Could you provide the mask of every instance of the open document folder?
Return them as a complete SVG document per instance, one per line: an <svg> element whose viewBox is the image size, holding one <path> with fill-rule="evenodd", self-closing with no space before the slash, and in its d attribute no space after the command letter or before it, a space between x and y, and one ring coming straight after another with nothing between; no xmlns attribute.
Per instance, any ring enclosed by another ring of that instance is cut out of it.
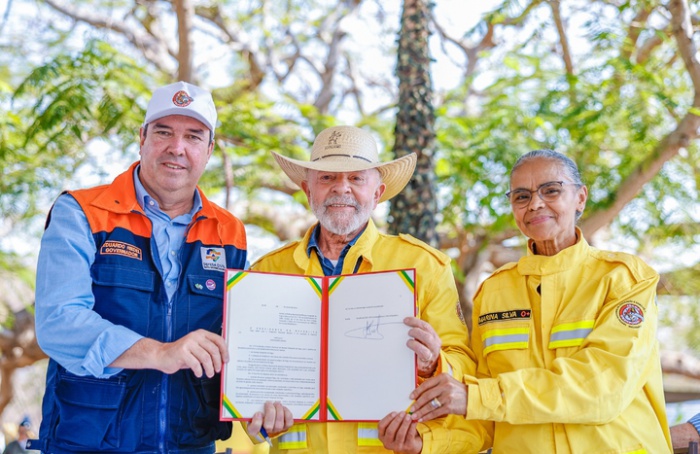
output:
<svg viewBox="0 0 700 454"><path fill-rule="evenodd" d="M391 412L407 410L411 403L409 395L416 385L416 365L414 352L407 347L409 327L403 323L404 317L416 315L415 284L415 269L324 277L291 275L235 270L226 270L226 284L223 335L228 345L230 357L222 372L221 420L250 419L256 411L262 411L264 401L279 401L290 409L296 420L325 421L378 421Z"/></svg>

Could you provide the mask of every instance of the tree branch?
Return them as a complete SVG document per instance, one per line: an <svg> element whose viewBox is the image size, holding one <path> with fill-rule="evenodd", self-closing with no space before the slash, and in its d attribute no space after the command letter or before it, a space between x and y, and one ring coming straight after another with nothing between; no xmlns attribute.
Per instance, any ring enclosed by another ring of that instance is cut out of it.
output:
<svg viewBox="0 0 700 454"><path fill-rule="evenodd" d="M328 50L322 71L320 71L321 83L321 88L315 100L314 105L322 115L327 113L333 97L334 83L334 77L338 71L337 67L341 56L341 43L348 34L341 28L341 21L356 10L360 2L349 2L340 0L337 17L333 18L329 17L325 22L331 23L332 34L328 43ZM322 24L317 36L323 41L323 29L326 27Z"/></svg>
<svg viewBox="0 0 700 454"><path fill-rule="evenodd" d="M561 15L561 9L560 0L550 0L549 2L557 31L559 36L561 52L561 56L564 63L567 75L574 76L574 68L568 40Z"/></svg>
<svg viewBox="0 0 700 454"><path fill-rule="evenodd" d="M626 42L627 43L623 43L623 47L620 54L620 57L626 60L630 60L633 50L637 47L637 43L641 32L646 24L648 18L651 13L651 10L646 8L642 8L631 21Z"/></svg>
<svg viewBox="0 0 700 454"><path fill-rule="evenodd" d="M596 213L582 221L581 227L588 238L599 229L611 223L619 213L661 169L664 163L675 157L681 148L687 148L698 136L698 129L700 125L700 118L695 112L700 111L700 64L696 57L697 49L693 41L693 33L687 0L671 0L668 7L672 15L671 28L694 88L694 96L692 108L682 119L674 130L661 140L648 157L635 168L631 174L623 181L616 193L615 199L609 207Z"/></svg>
<svg viewBox="0 0 700 454"><path fill-rule="evenodd" d="M657 33L643 42L637 50L636 57L636 61L638 64L642 64L646 62L654 49L655 49L663 43L663 39L659 35L660 31L657 31Z"/></svg>
<svg viewBox="0 0 700 454"><path fill-rule="evenodd" d="M249 70L248 87L251 91L257 89L264 79L265 73L265 63L259 56L258 48L247 35L241 30L237 30L227 24L218 5L203 7L199 6L195 7L195 12L196 16L211 23L222 33L224 37L223 41L240 54L243 60L247 62Z"/></svg>
<svg viewBox="0 0 700 454"><path fill-rule="evenodd" d="M673 35L677 41L679 50L693 84L695 94L693 106L700 107L700 64L697 58L697 48L693 40L693 29L687 0L670 0L668 7L672 15L671 25Z"/></svg>
<svg viewBox="0 0 700 454"><path fill-rule="evenodd" d="M177 17L179 45L178 52L178 80L194 83L193 64L193 55L191 33L193 22L194 8L191 0L174 0L174 9Z"/></svg>
<svg viewBox="0 0 700 454"><path fill-rule="evenodd" d="M102 17L92 14L81 12L74 8L61 5L54 0L42 0L49 6L60 13L78 22L83 22L95 28L110 30L122 36L143 53L145 57L155 65L160 70L167 73L171 73L173 69L172 57L174 54L167 46L168 40L162 38L151 32L146 32L127 25L125 20L118 21L113 18Z"/></svg>

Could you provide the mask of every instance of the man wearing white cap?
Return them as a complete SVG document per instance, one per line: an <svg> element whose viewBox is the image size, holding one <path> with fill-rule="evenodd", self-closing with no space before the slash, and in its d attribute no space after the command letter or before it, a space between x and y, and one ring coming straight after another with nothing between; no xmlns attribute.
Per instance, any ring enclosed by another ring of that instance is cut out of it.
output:
<svg viewBox="0 0 700 454"><path fill-rule="evenodd" d="M48 217L39 255L36 291L36 322L38 343L50 357L39 439L30 441L29 447L47 453L214 453L216 440L229 438L232 425L219 421L219 373L229 354L220 333L225 268L244 268L246 259L246 238L242 222L208 200L197 185L212 152L217 113L210 92L182 81L155 90L148 105L144 124L140 131L140 159L108 185L63 193L56 201Z"/></svg>
<svg viewBox="0 0 700 454"><path fill-rule="evenodd" d="M409 235L390 236L380 233L371 219L371 213L378 204L398 194L409 181L414 170L416 158L414 153L387 163L379 161L377 146L371 134L359 128L348 126L327 128L317 136L312 148L310 161L293 160L274 153L276 161L291 180L305 191L311 209L320 221L308 230L302 240L293 242L263 257L252 266L253 270L305 275L335 275L409 268L416 268L418 318L408 317L404 322L411 327L406 345L416 353L419 378L423 379L442 373L451 373L455 378L474 368L465 341L468 332L460 316L457 292L448 256ZM309 422L293 425L293 416L282 402L267 402L263 412L257 413L248 425L248 432L255 441L262 441L258 435L262 426L272 439L271 453L305 454L310 453L385 453L391 450L404 453L458 452L477 453L488 441L481 427L451 416L446 419L415 424L401 408L376 424L345 422L321 423Z"/></svg>

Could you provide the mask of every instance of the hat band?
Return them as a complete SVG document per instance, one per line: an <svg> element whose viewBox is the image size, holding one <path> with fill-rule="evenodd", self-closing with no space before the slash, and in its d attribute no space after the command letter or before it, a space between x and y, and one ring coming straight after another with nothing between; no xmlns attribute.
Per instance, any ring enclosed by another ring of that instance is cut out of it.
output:
<svg viewBox="0 0 700 454"><path fill-rule="evenodd" d="M350 158L360 159L370 163L374 162L362 156L357 155L341 154L329 154L324 156L317 158L313 160L314 162L323 159L331 157L352 157Z"/></svg>

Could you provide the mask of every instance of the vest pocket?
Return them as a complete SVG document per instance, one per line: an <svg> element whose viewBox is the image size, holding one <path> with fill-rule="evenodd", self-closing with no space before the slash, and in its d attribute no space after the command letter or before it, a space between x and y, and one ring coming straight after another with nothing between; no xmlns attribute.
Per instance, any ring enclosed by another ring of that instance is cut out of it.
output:
<svg viewBox="0 0 700 454"><path fill-rule="evenodd" d="M125 394L126 384L123 380L105 380L62 374L56 388L56 394L58 410L58 421L56 429L58 443L67 446L96 448L106 450L120 448L120 424L119 409Z"/></svg>
<svg viewBox="0 0 700 454"><path fill-rule="evenodd" d="M158 290L155 285L156 273L145 269L132 269L110 265L102 265L93 267L93 293L95 297L94 310L104 318L115 324L124 326L142 335L150 337L159 337L149 333L148 328L151 321L152 301L157 301Z"/></svg>
<svg viewBox="0 0 700 454"><path fill-rule="evenodd" d="M176 425L177 429L172 431L172 437L180 447L193 446L200 446L204 443L213 442L218 439L224 440L229 438L232 432L232 423L219 421L220 405L220 373L211 378L204 376L200 378L195 377L190 371L181 371L177 374L183 376L184 382L176 386L183 388L180 399L171 401L171 418ZM171 384L175 387L175 381Z"/></svg>
<svg viewBox="0 0 700 454"><path fill-rule="evenodd" d="M212 273L209 275L187 275L186 278L188 294L187 295L187 306L186 313L179 313L183 315L182 322L187 324L187 332L199 329L204 329L216 333L221 333L223 312L224 279L222 273Z"/></svg>

